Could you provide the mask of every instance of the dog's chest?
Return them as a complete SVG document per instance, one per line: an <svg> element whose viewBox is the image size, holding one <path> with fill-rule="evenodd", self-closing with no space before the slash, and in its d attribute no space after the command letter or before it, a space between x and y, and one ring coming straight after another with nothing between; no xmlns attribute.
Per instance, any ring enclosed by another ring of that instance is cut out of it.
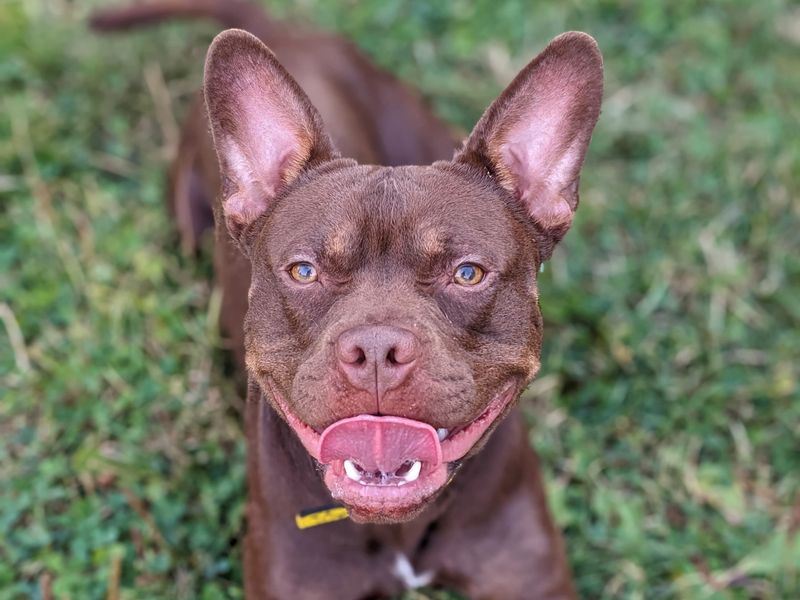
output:
<svg viewBox="0 0 800 600"><path fill-rule="evenodd" d="M400 581L407 590L417 589L431 584L435 576L434 570L418 571L406 555L400 552L396 556L392 572Z"/></svg>

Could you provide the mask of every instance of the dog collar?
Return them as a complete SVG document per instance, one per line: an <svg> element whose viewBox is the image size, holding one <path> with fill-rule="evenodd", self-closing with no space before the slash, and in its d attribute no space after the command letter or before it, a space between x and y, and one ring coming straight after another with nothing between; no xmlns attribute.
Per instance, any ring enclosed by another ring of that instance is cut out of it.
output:
<svg viewBox="0 0 800 600"><path fill-rule="evenodd" d="M336 504L332 504L301 511L295 515L295 523L298 529L302 530L342 520L349 517L349 510L343 506Z"/></svg>

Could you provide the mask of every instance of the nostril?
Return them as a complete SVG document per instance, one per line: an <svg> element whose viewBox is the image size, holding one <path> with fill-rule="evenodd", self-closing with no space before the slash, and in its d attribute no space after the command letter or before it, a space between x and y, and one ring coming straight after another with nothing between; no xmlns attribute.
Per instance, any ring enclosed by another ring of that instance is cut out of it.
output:
<svg viewBox="0 0 800 600"><path fill-rule="evenodd" d="M357 348L355 353L356 355L355 359L351 362L356 365L361 366L366 362L366 355L362 348Z"/></svg>
<svg viewBox="0 0 800 600"><path fill-rule="evenodd" d="M367 361L367 355L361 347L353 345L348 347L340 347L339 352L339 360L344 364L357 367L363 366Z"/></svg>
<svg viewBox="0 0 800 600"><path fill-rule="evenodd" d="M412 363L416 357L416 345L412 339L402 339L388 349L385 356L387 366L394 367L398 367Z"/></svg>
<svg viewBox="0 0 800 600"><path fill-rule="evenodd" d="M368 358L363 346L354 336L346 334L341 336L337 342L335 351L339 362L344 366L357 367L362 367L368 362Z"/></svg>
<svg viewBox="0 0 800 600"><path fill-rule="evenodd" d="M387 366L392 367L400 367L414 361L414 353L406 349L405 351L401 348L395 347L390 348L385 357Z"/></svg>
<svg viewBox="0 0 800 600"><path fill-rule="evenodd" d="M400 363L398 362L396 356L396 352L394 348L391 348L387 354L386 359L388 364L392 366L396 366Z"/></svg>
<svg viewBox="0 0 800 600"><path fill-rule="evenodd" d="M414 352L408 349L393 347L386 353L386 366L395 369L407 366L414 362Z"/></svg>

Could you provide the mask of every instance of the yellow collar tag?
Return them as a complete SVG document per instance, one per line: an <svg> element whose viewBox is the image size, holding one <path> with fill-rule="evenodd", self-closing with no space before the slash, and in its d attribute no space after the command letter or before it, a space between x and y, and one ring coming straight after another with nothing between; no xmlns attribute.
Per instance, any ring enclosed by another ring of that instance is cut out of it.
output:
<svg viewBox="0 0 800 600"><path fill-rule="evenodd" d="M341 520L348 518L349 514L348 509L342 506L336 505L330 505L322 507L302 511L295 515L295 521L297 528L302 530Z"/></svg>

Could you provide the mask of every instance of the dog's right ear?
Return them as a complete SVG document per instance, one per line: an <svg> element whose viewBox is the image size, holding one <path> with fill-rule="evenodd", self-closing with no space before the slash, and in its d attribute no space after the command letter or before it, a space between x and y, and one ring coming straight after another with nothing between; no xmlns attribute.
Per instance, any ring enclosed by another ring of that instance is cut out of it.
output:
<svg viewBox="0 0 800 600"><path fill-rule="evenodd" d="M204 87L205 100L221 173L221 211L229 232L244 251L248 253L254 223L267 209L284 188L305 170L338 155L322 124L322 119L305 94L272 53L258 38L244 31L233 29L219 34L211 44L205 64Z"/></svg>

